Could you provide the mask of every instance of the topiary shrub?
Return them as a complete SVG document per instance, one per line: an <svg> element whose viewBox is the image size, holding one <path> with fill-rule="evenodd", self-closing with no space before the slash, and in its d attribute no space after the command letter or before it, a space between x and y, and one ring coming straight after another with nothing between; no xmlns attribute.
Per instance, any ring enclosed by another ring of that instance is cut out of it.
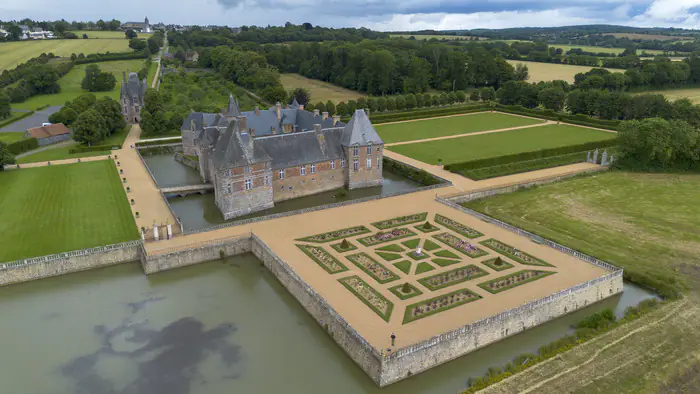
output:
<svg viewBox="0 0 700 394"><path fill-rule="evenodd" d="M402 287L401 290L403 293L407 294L412 292L412 289L409 283L407 282L405 282Z"/></svg>
<svg viewBox="0 0 700 394"><path fill-rule="evenodd" d="M423 224L423 229L428 230L432 229L433 226L431 225L429 221L426 221L424 225Z"/></svg>
<svg viewBox="0 0 700 394"><path fill-rule="evenodd" d="M350 246L347 240L348 239L343 239L343 240L340 245L341 249L346 249L350 248Z"/></svg>
<svg viewBox="0 0 700 394"><path fill-rule="evenodd" d="M498 256L494 262L494 265L499 266L503 265L503 262L501 258L499 257Z"/></svg>

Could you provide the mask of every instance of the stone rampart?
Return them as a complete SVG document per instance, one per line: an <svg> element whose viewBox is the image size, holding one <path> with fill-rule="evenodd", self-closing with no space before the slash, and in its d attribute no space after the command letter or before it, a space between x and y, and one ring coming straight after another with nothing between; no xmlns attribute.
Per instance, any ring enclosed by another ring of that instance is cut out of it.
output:
<svg viewBox="0 0 700 394"><path fill-rule="evenodd" d="M183 153L177 152L174 155L174 159L179 162L197 171L199 171L199 162L186 157L184 153L188 153L183 151Z"/></svg>
<svg viewBox="0 0 700 394"><path fill-rule="evenodd" d="M143 269L146 274L150 274L204 262L216 260L227 257L242 254L251 251L250 234L211 240L207 242L167 249L148 254L144 250L141 254L141 261Z"/></svg>
<svg viewBox="0 0 700 394"><path fill-rule="evenodd" d="M71 273L127 262L138 261L140 257L141 241L130 241L130 242L86 249L27 259L8 262L0 264L0 286L23 282Z"/></svg>
<svg viewBox="0 0 700 394"><path fill-rule="evenodd" d="M255 255L296 299L304 308L350 357L357 364L380 386L382 378L380 374L381 368L381 357L374 348L327 303L324 298L317 293L304 281L282 260L266 245L256 236L252 234L252 250Z"/></svg>

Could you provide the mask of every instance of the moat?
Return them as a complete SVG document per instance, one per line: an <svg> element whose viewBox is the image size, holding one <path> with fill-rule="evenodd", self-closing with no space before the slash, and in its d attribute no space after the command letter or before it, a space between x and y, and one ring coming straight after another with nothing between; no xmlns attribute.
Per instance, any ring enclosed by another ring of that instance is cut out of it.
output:
<svg viewBox="0 0 700 394"><path fill-rule="evenodd" d="M518 354L531 351L567 332L572 323L597 310L610 307L620 316L625 308L653 295L635 286L626 284L624 293L497 343L394 385L380 389L350 359L255 257L247 255L146 276L137 262L0 288L0 313L13 319L2 319L0 327L5 334L0 341L7 356L0 361L0 375L4 392L30 394L91 394L114 393L185 394L277 392L299 393L324 392L347 393L452 393L464 388L468 377L483 374L489 366L500 366Z"/></svg>

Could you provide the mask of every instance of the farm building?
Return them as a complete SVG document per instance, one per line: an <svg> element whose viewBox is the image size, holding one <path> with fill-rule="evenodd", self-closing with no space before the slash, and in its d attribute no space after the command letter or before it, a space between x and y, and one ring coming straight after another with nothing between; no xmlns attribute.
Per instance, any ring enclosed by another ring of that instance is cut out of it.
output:
<svg viewBox="0 0 700 394"><path fill-rule="evenodd" d="M71 135L71 131L62 123L58 123L45 126L37 127L28 129L24 134L24 138L36 138L38 142L39 146L43 146L53 144L70 139Z"/></svg>

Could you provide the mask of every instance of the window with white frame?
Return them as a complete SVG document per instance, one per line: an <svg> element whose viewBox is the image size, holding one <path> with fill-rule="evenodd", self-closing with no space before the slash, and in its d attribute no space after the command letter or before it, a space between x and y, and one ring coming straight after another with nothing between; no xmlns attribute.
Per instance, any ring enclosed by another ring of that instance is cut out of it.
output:
<svg viewBox="0 0 700 394"><path fill-rule="evenodd" d="M279 179L281 180L285 178L285 171L286 170L282 169L280 170L279 171Z"/></svg>
<svg viewBox="0 0 700 394"><path fill-rule="evenodd" d="M372 146L371 144L367 146L367 151L366 151L368 155L371 155L372 151Z"/></svg>
<svg viewBox="0 0 700 394"><path fill-rule="evenodd" d="M371 158L367 158L366 161L366 167L367 169L371 169L372 167L372 162Z"/></svg>
<svg viewBox="0 0 700 394"><path fill-rule="evenodd" d="M306 174L306 166L301 166L300 169L300 175L305 176Z"/></svg>
<svg viewBox="0 0 700 394"><path fill-rule="evenodd" d="M381 165L381 157L377 157L376 160L376 168L378 169L382 168L380 167Z"/></svg>
<svg viewBox="0 0 700 394"><path fill-rule="evenodd" d="M252 180L250 179L246 179L245 182L245 190L251 190L252 188Z"/></svg>
<svg viewBox="0 0 700 394"><path fill-rule="evenodd" d="M251 168L250 166L246 166L244 170L247 174L248 173L251 172Z"/></svg>
<svg viewBox="0 0 700 394"><path fill-rule="evenodd" d="M226 187L227 194L232 194L232 186L231 184L227 184Z"/></svg>
<svg viewBox="0 0 700 394"><path fill-rule="evenodd" d="M359 148L358 146L354 146L353 149L353 156L359 156Z"/></svg>
<svg viewBox="0 0 700 394"><path fill-rule="evenodd" d="M331 160L330 163L330 167L333 171L336 167L336 163L335 160Z"/></svg>
<svg viewBox="0 0 700 394"><path fill-rule="evenodd" d="M345 166L345 159L341 159L341 168L344 168Z"/></svg>
<svg viewBox="0 0 700 394"><path fill-rule="evenodd" d="M359 169L359 161L358 159L354 159L353 162L353 169L354 171L358 171Z"/></svg>
<svg viewBox="0 0 700 394"><path fill-rule="evenodd" d="M311 174L315 174L316 172L316 168L315 164L311 164Z"/></svg>

